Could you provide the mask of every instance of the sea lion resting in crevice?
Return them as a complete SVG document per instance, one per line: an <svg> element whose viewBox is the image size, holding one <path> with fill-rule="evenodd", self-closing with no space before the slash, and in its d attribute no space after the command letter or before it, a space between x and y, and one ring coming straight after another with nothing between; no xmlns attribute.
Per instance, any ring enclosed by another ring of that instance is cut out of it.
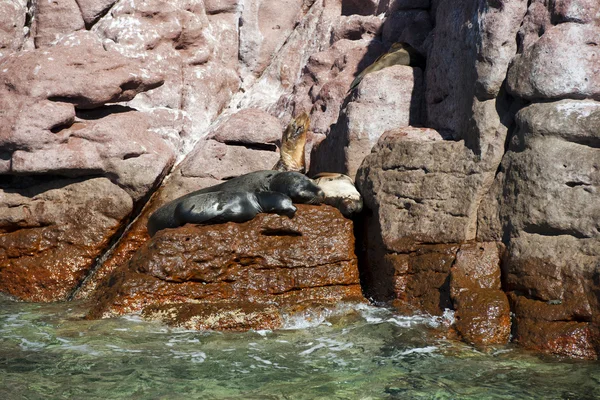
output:
<svg viewBox="0 0 600 400"><path fill-rule="evenodd" d="M267 212L293 216L295 209L291 202L314 204L318 204L323 201L324 193L313 181L304 175L293 171L282 172L266 170L254 172L237 177L223 183L193 192L176 199L162 206L151 215L147 224L149 234L153 236L157 231L168 228L175 228L190 223L200 223L204 224L219 223L231 221L240 222L251 219L260 212Z"/></svg>

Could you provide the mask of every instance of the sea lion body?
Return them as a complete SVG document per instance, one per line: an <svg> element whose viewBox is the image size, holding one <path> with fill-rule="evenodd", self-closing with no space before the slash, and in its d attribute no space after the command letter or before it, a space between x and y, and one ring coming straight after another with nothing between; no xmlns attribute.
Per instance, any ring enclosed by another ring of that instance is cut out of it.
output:
<svg viewBox="0 0 600 400"><path fill-rule="evenodd" d="M267 170L254 172L237 177L217 185L198 190L176 199L162 206L151 215L147 225L148 231L152 237L158 230L181 226L183 221L191 223L217 223L222 222L252 219L258 212L274 212L278 213L279 207L284 207L283 199L278 200L276 195L260 195L264 192L278 192L275 194L289 198L291 202L317 204L323 201L324 193L311 179L300 173L291 171L283 172ZM260 207L256 207L256 202L260 203ZM281 210L289 212L286 208ZM254 213L250 218L244 219ZM253 210L265 210L254 212Z"/></svg>
<svg viewBox="0 0 600 400"><path fill-rule="evenodd" d="M324 203L331 205L339 209L344 216L348 217L361 211L363 207L363 201L352 180L349 176L338 173L322 173L315 176L314 181L323 191L325 195Z"/></svg>
<svg viewBox="0 0 600 400"><path fill-rule="evenodd" d="M274 165L273 169L277 171L295 171L304 173L306 169L305 154L305 147L307 139L307 133L310 123L310 118L306 113L302 113L299 117L292 118L282 136L280 151L280 160Z"/></svg>
<svg viewBox="0 0 600 400"><path fill-rule="evenodd" d="M379 57L370 65L358 74L351 84L348 93L358 86L366 74L372 73L394 65L403 65L424 68L425 58L412 47L406 43L398 42L392 44L391 49Z"/></svg>
<svg viewBox="0 0 600 400"><path fill-rule="evenodd" d="M252 219L259 213L264 212L285 215L291 218L295 214L296 208L289 197L281 193L273 192L260 192L254 193L246 191L239 192L235 191L218 191L185 196L174 201L162 207L150 216L148 223L148 231L152 237L157 231L168 228L175 228L189 223L198 224L214 224L228 222L244 222Z"/></svg>

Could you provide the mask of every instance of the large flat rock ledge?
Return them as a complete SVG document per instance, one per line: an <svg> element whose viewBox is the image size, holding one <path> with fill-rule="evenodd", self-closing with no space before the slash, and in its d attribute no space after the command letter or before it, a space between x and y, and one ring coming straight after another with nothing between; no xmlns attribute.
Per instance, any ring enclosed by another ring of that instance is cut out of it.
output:
<svg viewBox="0 0 600 400"><path fill-rule="evenodd" d="M89 318L111 317L131 313L140 313L148 319L158 319L170 325L194 329L241 330L254 329L271 329L281 327L285 315L303 311L309 307L330 307L342 302L363 302L354 247L353 223L333 207L298 205L298 211L293 218L271 214L260 214L253 220L243 223L231 223L203 226L189 224L181 228L162 230L136 252L130 261L113 272L97 289Z"/></svg>

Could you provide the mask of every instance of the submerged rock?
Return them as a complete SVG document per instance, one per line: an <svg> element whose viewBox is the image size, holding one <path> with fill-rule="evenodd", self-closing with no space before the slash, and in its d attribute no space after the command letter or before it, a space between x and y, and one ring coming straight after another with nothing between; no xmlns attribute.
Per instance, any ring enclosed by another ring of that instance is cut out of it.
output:
<svg viewBox="0 0 600 400"><path fill-rule="evenodd" d="M140 312L149 318L159 318L170 325L216 329L270 329L281 326L282 314L303 304L334 305L341 301L364 302L359 283L357 261L354 251L353 223L331 207L298 205L298 211L293 219L270 214L261 214L246 223L230 223L206 226L187 225L180 228L160 231L134 254L130 262L114 271L97 289L89 318L98 318Z"/></svg>

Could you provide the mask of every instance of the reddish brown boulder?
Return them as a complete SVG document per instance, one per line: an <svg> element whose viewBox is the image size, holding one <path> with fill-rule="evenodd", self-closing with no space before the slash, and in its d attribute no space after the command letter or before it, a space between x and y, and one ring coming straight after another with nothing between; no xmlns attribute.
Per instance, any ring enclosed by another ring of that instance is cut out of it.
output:
<svg viewBox="0 0 600 400"><path fill-rule="evenodd" d="M582 317L574 318L572 311L573 304L564 304L558 301L554 302L547 302L530 299L510 293L510 301L515 313L515 336L514 340L523 346L538 351L563 356L588 359L597 359L600 354L600 337L598 327L589 322L589 318Z"/></svg>
<svg viewBox="0 0 600 400"><path fill-rule="evenodd" d="M479 345L506 344L510 338L511 329L510 306L506 295L502 290L480 289L471 289L464 291L453 297L453 302L455 309L456 328L463 340L471 344Z"/></svg>
<svg viewBox="0 0 600 400"><path fill-rule="evenodd" d="M128 264L119 268L97 289L94 304L89 316L93 318L106 317L140 311L153 318L160 317L171 325L205 327L228 329L272 328L281 325L278 321L290 304L334 304L340 301L362 301L362 297L354 248L353 224L332 207L299 205L295 217L291 219L273 214L261 214L251 221L239 224L231 223L205 226L187 225L183 227L159 232L134 255ZM237 324L247 319L261 323ZM210 323L209 319L222 322ZM251 304L243 307L239 303Z"/></svg>
<svg viewBox="0 0 600 400"><path fill-rule="evenodd" d="M120 226L121 222L132 211L132 200L128 194L105 178L90 179L81 181L71 180L58 180L35 185L26 178L20 178L26 188L6 191L0 190L0 291L27 301L52 301L65 300L86 275Z"/></svg>

